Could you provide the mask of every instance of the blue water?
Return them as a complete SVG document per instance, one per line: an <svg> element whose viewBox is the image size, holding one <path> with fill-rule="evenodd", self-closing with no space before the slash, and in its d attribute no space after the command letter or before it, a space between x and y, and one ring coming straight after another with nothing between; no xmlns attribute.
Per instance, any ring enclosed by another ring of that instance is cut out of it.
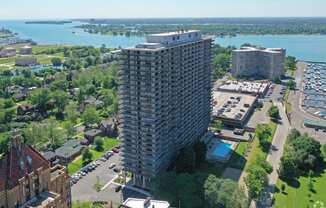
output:
<svg viewBox="0 0 326 208"><path fill-rule="evenodd" d="M230 38L217 38L214 42L223 46L230 46L228 45L239 47L244 43L248 43L261 46L268 47L280 47L288 49L286 53L297 57L298 59L308 61L326 61L326 35L240 35Z"/></svg>
<svg viewBox="0 0 326 208"><path fill-rule="evenodd" d="M0 21L0 28L4 27L18 33L21 38L33 40L40 44L59 44L82 45L91 45L98 47L104 44L108 47L132 47L139 43L144 42L144 37L106 36L108 35L91 34L84 32L80 29L74 28L72 27L83 23L78 22L74 22L70 24L59 25L49 24L25 24L24 21ZM221 44L223 46L228 46L230 45L238 47L245 43L249 43L269 47L282 47L287 49L289 55L293 55L302 60L311 61L326 61L326 35L239 35L235 37L216 38L215 43Z"/></svg>
<svg viewBox="0 0 326 208"><path fill-rule="evenodd" d="M53 24L25 24L24 21L0 21L0 28L4 28L9 29L18 34L19 37L25 39L31 39L39 44L57 44L80 45L91 45L96 47L100 47L104 43L107 47L117 48L118 47L129 47L145 41L143 37L134 37L116 36L112 36L96 34L90 34L85 32L81 29L75 28L73 27L83 23L78 22L74 22L70 24L57 25Z"/></svg>
<svg viewBox="0 0 326 208"><path fill-rule="evenodd" d="M212 152L212 154L216 157L222 158L226 158L228 154L232 151L232 146L231 144L227 144L227 143L222 142L218 144Z"/></svg>

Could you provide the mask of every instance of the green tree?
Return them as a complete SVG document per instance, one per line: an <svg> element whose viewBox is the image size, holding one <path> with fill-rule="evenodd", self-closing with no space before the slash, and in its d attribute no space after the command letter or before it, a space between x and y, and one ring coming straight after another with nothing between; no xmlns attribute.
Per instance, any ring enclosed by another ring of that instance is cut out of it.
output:
<svg viewBox="0 0 326 208"><path fill-rule="evenodd" d="M49 144L49 141L47 129L44 123L35 123L33 122L27 127L23 130L24 137L27 144L34 145L32 146L39 150L44 150L46 149L48 144Z"/></svg>
<svg viewBox="0 0 326 208"><path fill-rule="evenodd" d="M91 162L93 155L91 151L90 152L89 148L85 148L82 152L82 159L84 164L89 164L87 163Z"/></svg>
<svg viewBox="0 0 326 208"><path fill-rule="evenodd" d="M292 71L296 70L296 64L297 62L296 57L291 56L287 56L285 60L285 69L288 70L292 70Z"/></svg>
<svg viewBox="0 0 326 208"><path fill-rule="evenodd" d="M268 113L271 118L272 119L276 120L279 119L280 116L278 107L273 105L269 110Z"/></svg>
<svg viewBox="0 0 326 208"><path fill-rule="evenodd" d="M77 111L77 107L76 103L69 103L69 104L65 106L65 115L66 119L70 121L72 124L76 124L77 120L79 116L79 112Z"/></svg>
<svg viewBox="0 0 326 208"><path fill-rule="evenodd" d="M294 151L289 149L286 149L282 157L281 156L279 171L278 171L281 178L288 180L293 180L298 174L298 168L296 159L296 155Z"/></svg>
<svg viewBox="0 0 326 208"><path fill-rule="evenodd" d="M291 144L293 148L296 153L297 159L297 164L300 169L306 171L308 171L312 169L317 168L320 163L322 162L323 158L321 151L321 144L306 134L294 140Z"/></svg>
<svg viewBox="0 0 326 208"><path fill-rule="evenodd" d="M31 93L30 99L32 103L32 104L36 105L36 106L41 113L45 113L48 109L48 102L50 101L51 97L51 93L48 89L44 88L40 88L35 90Z"/></svg>
<svg viewBox="0 0 326 208"><path fill-rule="evenodd" d="M261 195L262 194L264 189L267 184L267 174L265 170L262 167L255 165L248 170L248 174L245 178L245 182L248 189L249 195L250 198L254 199L258 199Z"/></svg>
<svg viewBox="0 0 326 208"><path fill-rule="evenodd" d="M56 57L55 57L51 59L51 62L53 66L61 66L62 64L62 62L60 58Z"/></svg>
<svg viewBox="0 0 326 208"><path fill-rule="evenodd" d="M213 122L212 126L213 130L219 132L222 130L223 125L221 120L217 120L217 119Z"/></svg>
<svg viewBox="0 0 326 208"><path fill-rule="evenodd" d="M291 79L291 80L288 81L286 85L287 85L287 88L291 90L295 90L296 88L296 82L295 81Z"/></svg>
<svg viewBox="0 0 326 208"><path fill-rule="evenodd" d="M63 79L57 79L51 83L51 87L50 87L52 91L59 90L66 91L68 87L68 81L67 81Z"/></svg>
<svg viewBox="0 0 326 208"><path fill-rule="evenodd" d="M0 134L0 155L7 152L9 146L10 138L9 134L5 133L6 134Z"/></svg>
<svg viewBox="0 0 326 208"><path fill-rule="evenodd" d="M66 135L65 129L61 128L55 119L51 118L47 120L45 126L47 134L48 139L50 144L50 147L54 150L61 146L65 143L67 138Z"/></svg>
<svg viewBox="0 0 326 208"><path fill-rule="evenodd" d="M269 139L272 135L272 131L270 127L268 125L262 124L258 124L255 131L256 135L259 140L261 146L265 148L263 149L267 151L269 144Z"/></svg>
<svg viewBox="0 0 326 208"><path fill-rule="evenodd" d="M255 164L261 167L269 174L271 174L273 172L273 168L270 163L265 160L264 157L263 157L259 155L259 156L256 157L256 159Z"/></svg>
<svg viewBox="0 0 326 208"><path fill-rule="evenodd" d="M177 193L176 182L177 174L174 172L173 171L169 172L165 172L163 171L159 176L154 179L153 185L153 189L152 189L154 193L153 193L156 198L160 198L160 199L169 201L172 204L177 204Z"/></svg>
<svg viewBox="0 0 326 208"><path fill-rule="evenodd" d="M63 115L63 113L67 104L68 104L69 100L67 93L63 91L59 90L56 91L52 93L52 97L54 101L54 105L57 110L57 112L59 115Z"/></svg>
<svg viewBox="0 0 326 208"><path fill-rule="evenodd" d="M94 142L95 144L95 149L98 151L103 151L104 142L103 138L99 137L96 137Z"/></svg>
<svg viewBox="0 0 326 208"><path fill-rule="evenodd" d="M10 108L15 106L15 104L13 100L11 99L13 98L7 98L9 99L5 99L4 102L4 106L2 107L6 108Z"/></svg>
<svg viewBox="0 0 326 208"><path fill-rule="evenodd" d="M0 97L2 97L6 98L10 97L10 91L9 89L12 84L11 79L7 77L3 77L1 78L0 79Z"/></svg>
<svg viewBox="0 0 326 208"><path fill-rule="evenodd" d="M220 179L213 175L209 175L206 180L204 184L205 202L207 203L207 207L213 208L217 207L236 208L247 208L248 206L248 199L241 188L239 188L237 183L231 180L227 179Z"/></svg>
<svg viewBox="0 0 326 208"><path fill-rule="evenodd" d="M82 115L82 119L83 121L86 125L98 123L100 120L100 118L98 112L97 112L95 107L91 106L87 106L85 110Z"/></svg>

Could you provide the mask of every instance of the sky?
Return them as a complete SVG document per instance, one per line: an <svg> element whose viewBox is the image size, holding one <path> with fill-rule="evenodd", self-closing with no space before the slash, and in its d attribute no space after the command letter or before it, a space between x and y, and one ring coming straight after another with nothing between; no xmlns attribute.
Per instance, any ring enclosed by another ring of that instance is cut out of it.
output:
<svg viewBox="0 0 326 208"><path fill-rule="evenodd" d="M56 19L79 18L148 18L171 17L297 17L302 16L306 17L317 16L326 16L326 0L0 0L0 19Z"/></svg>

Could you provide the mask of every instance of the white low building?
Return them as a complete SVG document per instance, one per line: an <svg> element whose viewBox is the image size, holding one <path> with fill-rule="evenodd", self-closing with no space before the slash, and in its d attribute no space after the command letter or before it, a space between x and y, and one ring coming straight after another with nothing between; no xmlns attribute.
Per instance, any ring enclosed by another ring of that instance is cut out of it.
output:
<svg viewBox="0 0 326 208"><path fill-rule="evenodd" d="M164 201L152 200L151 198L143 199L132 198L128 198L123 204L124 207L127 208L169 208L170 206L170 204L168 202Z"/></svg>

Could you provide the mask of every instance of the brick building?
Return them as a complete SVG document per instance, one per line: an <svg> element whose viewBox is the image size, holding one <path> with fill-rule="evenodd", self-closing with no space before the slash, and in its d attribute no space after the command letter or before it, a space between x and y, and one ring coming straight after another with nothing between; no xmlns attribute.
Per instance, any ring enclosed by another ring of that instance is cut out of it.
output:
<svg viewBox="0 0 326 208"><path fill-rule="evenodd" d="M0 208L30 207L47 208L67 208L71 206L70 180L65 168L65 167L59 165L52 167L48 161L37 151L32 147L21 142L21 136L16 134L15 134L12 139L8 152L0 160Z"/></svg>

